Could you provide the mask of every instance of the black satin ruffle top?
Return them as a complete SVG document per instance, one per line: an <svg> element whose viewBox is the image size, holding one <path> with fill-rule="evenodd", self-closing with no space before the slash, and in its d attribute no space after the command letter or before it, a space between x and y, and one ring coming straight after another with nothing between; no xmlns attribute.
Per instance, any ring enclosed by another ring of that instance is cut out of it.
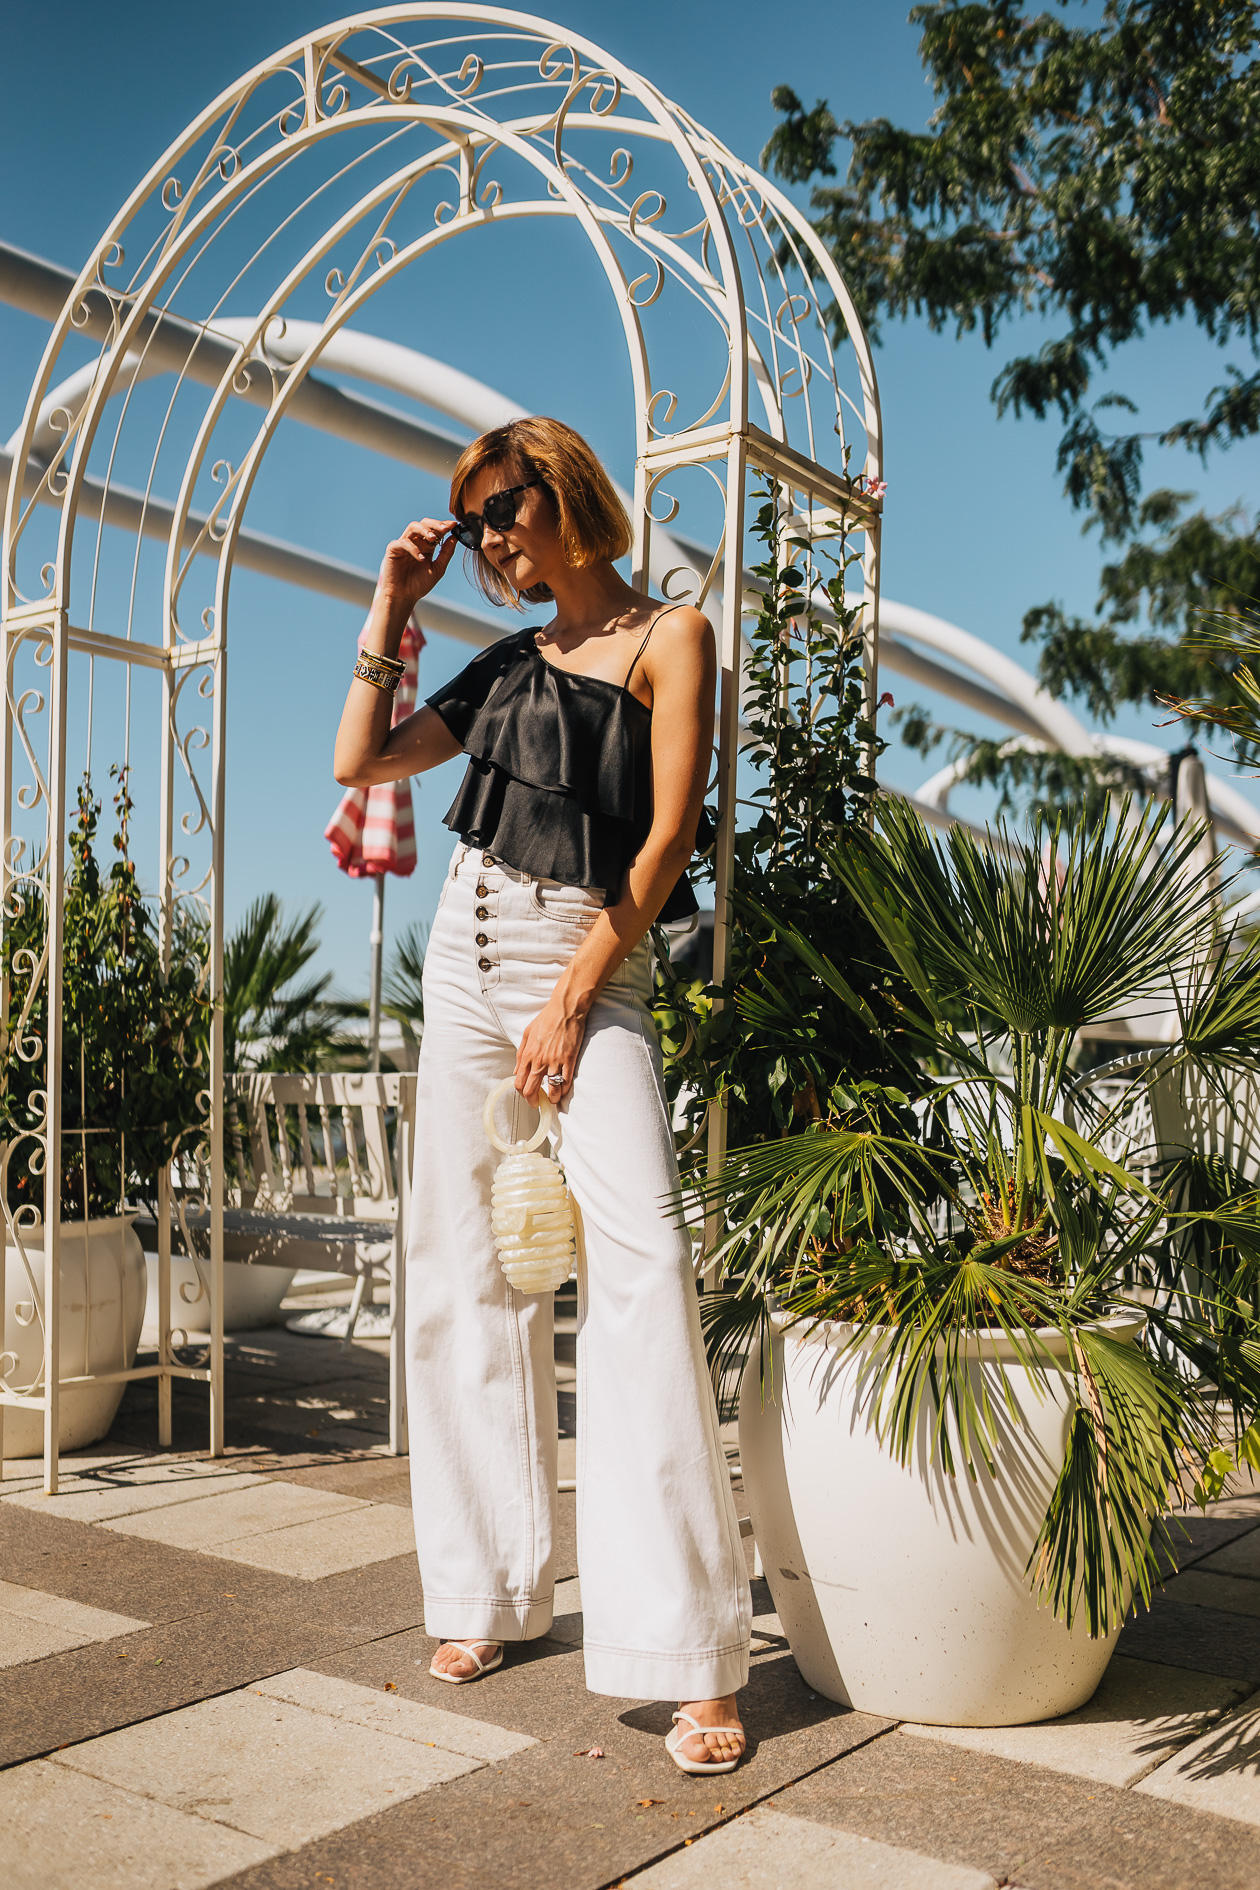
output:
<svg viewBox="0 0 1260 1890"><path fill-rule="evenodd" d="M620 896L625 872L650 830L652 815L650 756L651 712L624 686L560 669L540 654L532 627L506 637L478 654L462 672L427 700L470 757L462 784L443 822L467 844L485 849L513 868L566 884L606 890L610 904ZM683 874L658 916L663 920L683 918L698 908L693 889Z"/></svg>

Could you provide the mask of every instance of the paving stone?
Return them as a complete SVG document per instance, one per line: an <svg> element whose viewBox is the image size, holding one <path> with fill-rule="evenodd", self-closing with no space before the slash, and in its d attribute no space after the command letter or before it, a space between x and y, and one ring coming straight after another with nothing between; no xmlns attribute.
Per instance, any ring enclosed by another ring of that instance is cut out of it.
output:
<svg viewBox="0 0 1260 1890"><path fill-rule="evenodd" d="M368 1508L359 1499L333 1492L310 1490L279 1481L265 1480L238 1489L112 1521L107 1525L122 1533L187 1549L212 1550L256 1536L350 1511Z"/></svg>
<svg viewBox="0 0 1260 1890"><path fill-rule="evenodd" d="M0 1828L4 1833L4 1879L6 1890L202 1890L268 1857L272 1847L251 1836L172 1809L150 1799L46 1761L37 1761L0 1773Z"/></svg>
<svg viewBox="0 0 1260 1890"><path fill-rule="evenodd" d="M1209 1563L1194 1567L1165 1583L1164 1594L1168 1599L1184 1604L1215 1609L1223 1613L1260 1616L1260 1581L1212 1571Z"/></svg>
<svg viewBox="0 0 1260 1890"><path fill-rule="evenodd" d="M296 1667L311 1666L361 1642L370 1645L419 1627L422 1597L413 1559L395 1560L308 1583L153 1544L101 1536L80 1526L49 1525L60 1531L74 1529L91 1541L104 1539L122 1560L143 1564L141 1586L169 1612L181 1599L189 1613L160 1622L124 1642L98 1644L0 1672L0 1765L14 1763ZM379 1681L396 1677L386 1670Z"/></svg>
<svg viewBox="0 0 1260 1890"><path fill-rule="evenodd" d="M146 1479L126 1477L105 1480L76 1478L73 1484L62 1488L56 1495L46 1496L41 1489L5 1495L3 1502L75 1522L102 1523L115 1518L207 1500L211 1496L249 1489L266 1481L253 1471L217 1471L212 1465L207 1473L201 1465L190 1466L186 1476L156 1476Z"/></svg>
<svg viewBox="0 0 1260 1890"><path fill-rule="evenodd" d="M1211 1730L1142 1781L1138 1788L1142 1793L1260 1827L1260 1693L1256 1694Z"/></svg>
<svg viewBox="0 0 1260 1890"><path fill-rule="evenodd" d="M325 1438L299 1444L289 1438L282 1449L257 1446L252 1460L261 1473L277 1475L284 1480L302 1482L300 1471L393 1465L406 1469L407 1459L391 1456L387 1445L375 1438L360 1444L331 1447Z"/></svg>
<svg viewBox="0 0 1260 1890"><path fill-rule="evenodd" d="M355 1399L344 1396L345 1387L325 1394L323 1386L288 1394L269 1389L229 1398L225 1406L225 1426L253 1431L257 1428L276 1433L304 1436L314 1433L326 1435L335 1430L349 1429L367 1436L388 1434L387 1404L379 1400L375 1409L370 1398Z"/></svg>
<svg viewBox="0 0 1260 1890"><path fill-rule="evenodd" d="M411 1507L410 1475L406 1458L372 1456L355 1460L338 1459L313 1464L308 1467L281 1470L282 1479L306 1487L337 1491L373 1502L384 1502L407 1508Z"/></svg>
<svg viewBox="0 0 1260 1890"><path fill-rule="evenodd" d="M415 1690L446 1695L453 1710L475 1699L477 1714L533 1732L541 1743L498 1765L490 1765L295 1853L253 1868L232 1881L230 1890L308 1890L326 1880L378 1890L591 1890L614 1884L801 1775L876 1735L889 1724L812 1698L786 1655L755 1660L746 1700L750 1725L761 1732L748 1761L733 1774L692 1779L680 1773L663 1750L671 1703L643 1705L586 1694L580 1656L544 1640L530 1644L530 1654L470 1688L444 1687L413 1668ZM376 1659L381 1649L359 1647L337 1658L339 1666ZM604 1749L603 1760L573 1755L594 1745Z"/></svg>
<svg viewBox="0 0 1260 1890"><path fill-rule="evenodd" d="M856 1836L778 1812L761 1809L750 1811L632 1878L634 1890L698 1890L719 1883L743 1890L822 1890L822 1886L844 1886L844 1890L995 1890L994 1879L986 1872L950 1865L905 1849Z"/></svg>
<svg viewBox="0 0 1260 1890"><path fill-rule="evenodd" d="M1047 1722L1000 1728L958 1728L905 1724L903 1732L1120 1786L1132 1785L1241 1698L1242 1685L1223 1678L1116 1656L1112 1660L1097 1692L1084 1708Z"/></svg>
<svg viewBox="0 0 1260 1890"><path fill-rule="evenodd" d="M224 1558L310 1581L402 1556L415 1558L415 1534L410 1512L391 1505L356 1505L355 1510L219 1544L211 1552Z"/></svg>
<svg viewBox="0 0 1260 1890"><path fill-rule="evenodd" d="M44 1623L0 1611L0 1669L27 1665L83 1645L95 1637L73 1635Z"/></svg>
<svg viewBox="0 0 1260 1890"><path fill-rule="evenodd" d="M445 1712L491 1722L541 1740L566 1737L572 1725L575 1698L587 1705L581 1651L547 1637L507 1646L504 1664L487 1680L459 1688L436 1680L428 1673L432 1657L440 1643L419 1627L368 1640L361 1636L323 1657L304 1662L320 1671L378 1689L394 1685L400 1695Z"/></svg>
<svg viewBox="0 0 1260 1890"><path fill-rule="evenodd" d="M1205 1513L1209 1518L1242 1516L1249 1517L1254 1522L1260 1522L1260 1475L1246 1467L1242 1471L1233 1473L1227 1482L1228 1494L1214 1503L1209 1504Z"/></svg>
<svg viewBox="0 0 1260 1890"><path fill-rule="evenodd" d="M583 1636L583 1626L580 1581L575 1579L556 1582L554 1590L553 1621L550 1631L551 1638L570 1643L581 1643Z"/></svg>
<svg viewBox="0 0 1260 1890"><path fill-rule="evenodd" d="M53 1594L0 1581L0 1666L12 1666L42 1658L46 1655L131 1634L150 1626L148 1622L84 1605Z"/></svg>
<svg viewBox="0 0 1260 1890"><path fill-rule="evenodd" d="M1193 1811L1145 1795L983 1753L961 1751L945 1742L893 1731L774 1794L773 1808L988 1873L1025 1890L1249 1890L1260 1880L1260 1835L1243 1824Z"/></svg>
<svg viewBox="0 0 1260 1890"><path fill-rule="evenodd" d="M1118 1652L1124 1656L1214 1674L1260 1686L1260 1620L1200 1605L1191 1605L1157 1593L1149 1612L1140 1613L1123 1627L1117 1643Z"/></svg>
<svg viewBox="0 0 1260 1890"><path fill-rule="evenodd" d="M532 1738L466 1715L448 1712L423 1703L300 1667L261 1681L256 1691L336 1718L480 1760L501 1760L538 1743Z"/></svg>
<svg viewBox="0 0 1260 1890"><path fill-rule="evenodd" d="M1214 1552L1196 1566L1199 1571L1249 1578L1260 1582L1260 1528L1256 1528L1237 1538L1228 1545Z"/></svg>
<svg viewBox="0 0 1260 1890"><path fill-rule="evenodd" d="M477 1766L478 1761L292 1704L249 1687L58 1752L54 1763L261 1839L274 1849L294 1848Z"/></svg>
<svg viewBox="0 0 1260 1890"><path fill-rule="evenodd" d="M66 1522L34 1512L0 1506L0 1564L11 1581L114 1612L159 1623L198 1613L215 1602L226 1586L252 1600L281 1591L271 1576L244 1570L225 1583L221 1563L118 1534L110 1530Z"/></svg>
<svg viewBox="0 0 1260 1890"><path fill-rule="evenodd" d="M62 1454L59 1459L59 1470L64 1477L86 1470L131 1460L133 1453L124 1453L103 1443L72 1454ZM0 1473L0 1483L6 1494L12 1488L38 1485L42 1487L43 1477L42 1458L22 1459L5 1458Z"/></svg>
<svg viewBox="0 0 1260 1890"><path fill-rule="evenodd" d="M236 1367L266 1372L277 1379L286 1378L302 1384L333 1383L354 1377L388 1381L388 1341L353 1341L349 1346L314 1335L291 1333L284 1327L272 1327L250 1334L235 1335L225 1346L225 1359L229 1369Z"/></svg>

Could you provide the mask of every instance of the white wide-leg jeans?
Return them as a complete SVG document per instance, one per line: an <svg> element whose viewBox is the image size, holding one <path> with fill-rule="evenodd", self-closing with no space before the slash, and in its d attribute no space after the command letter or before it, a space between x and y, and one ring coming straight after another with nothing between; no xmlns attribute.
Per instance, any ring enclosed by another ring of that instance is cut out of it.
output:
<svg viewBox="0 0 1260 1890"><path fill-rule="evenodd" d="M456 849L427 946L406 1302L411 1483L427 1633L442 1639L530 1640L552 1626L557 1424L552 1296L518 1294L501 1273L490 1229L490 1190L497 1154L484 1135L482 1109L490 1089L513 1071L518 1043L601 908L604 896L522 874L460 844ZM752 1600L703 1349L688 1239L671 1218L668 1197L678 1175L650 1012L651 946L644 940L593 1005L573 1086L562 1108L559 1156L583 1219L585 1255L578 1272L577 1409L577 1525L587 1687L598 1693L629 1698L688 1699L722 1697L747 1681ZM537 1117L515 1102L514 1138L528 1135Z"/></svg>

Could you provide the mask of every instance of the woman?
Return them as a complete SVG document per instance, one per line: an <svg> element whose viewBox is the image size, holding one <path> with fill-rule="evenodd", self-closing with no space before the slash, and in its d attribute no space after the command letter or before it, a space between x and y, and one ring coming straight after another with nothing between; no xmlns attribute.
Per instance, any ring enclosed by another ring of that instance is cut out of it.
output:
<svg viewBox="0 0 1260 1890"><path fill-rule="evenodd" d="M578 1545L587 1687L610 1696L681 1700L667 1746L684 1771L730 1771L745 1748L734 1695L747 1676L752 1603L704 1357L688 1240L669 1212L677 1173L650 1002L652 922L696 909L684 871L693 850L711 753L716 654L710 624L692 607L665 607L623 582L613 563L630 548L629 522L608 477L582 438L556 419L532 418L492 430L464 450L451 481L451 518L415 522L387 549L336 745L336 779L360 787L421 772L466 751L469 765L446 822L459 837L427 947L408 1275L408 1400L414 1512L428 1632L444 1638L430 1671L455 1684L479 1678L501 1662L504 1643L541 1637L552 1625L557 1422L551 1296L515 1293L498 1267L489 1218L494 1157L481 1122L486 1095L510 1073L526 1104L545 1091L561 1108L559 1158L582 1216L585 1254L578 1281ZM457 542L471 550L475 577L494 603L548 603L550 620L502 639L392 731L390 690L403 626L448 567Z"/></svg>

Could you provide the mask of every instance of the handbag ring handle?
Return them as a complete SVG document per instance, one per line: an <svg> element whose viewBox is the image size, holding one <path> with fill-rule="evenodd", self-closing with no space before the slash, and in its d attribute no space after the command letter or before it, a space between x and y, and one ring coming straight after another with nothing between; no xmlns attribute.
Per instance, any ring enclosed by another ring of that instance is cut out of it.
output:
<svg viewBox="0 0 1260 1890"><path fill-rule="evenodd" d="M495 1124L495 1113L499 1100L510 1090L515 1090L515 1076L509 1076L496 1086L487 1097L483 1110L483 1123L487 1137L492 1144L503 1153L526 1153L535 1150L549 1137L554 1141L559 1134L559 1117L554 1103L541 1090L537 1106L540 1114L540 1126L528 1142L505 1142L498 1133Z"/></svg>

